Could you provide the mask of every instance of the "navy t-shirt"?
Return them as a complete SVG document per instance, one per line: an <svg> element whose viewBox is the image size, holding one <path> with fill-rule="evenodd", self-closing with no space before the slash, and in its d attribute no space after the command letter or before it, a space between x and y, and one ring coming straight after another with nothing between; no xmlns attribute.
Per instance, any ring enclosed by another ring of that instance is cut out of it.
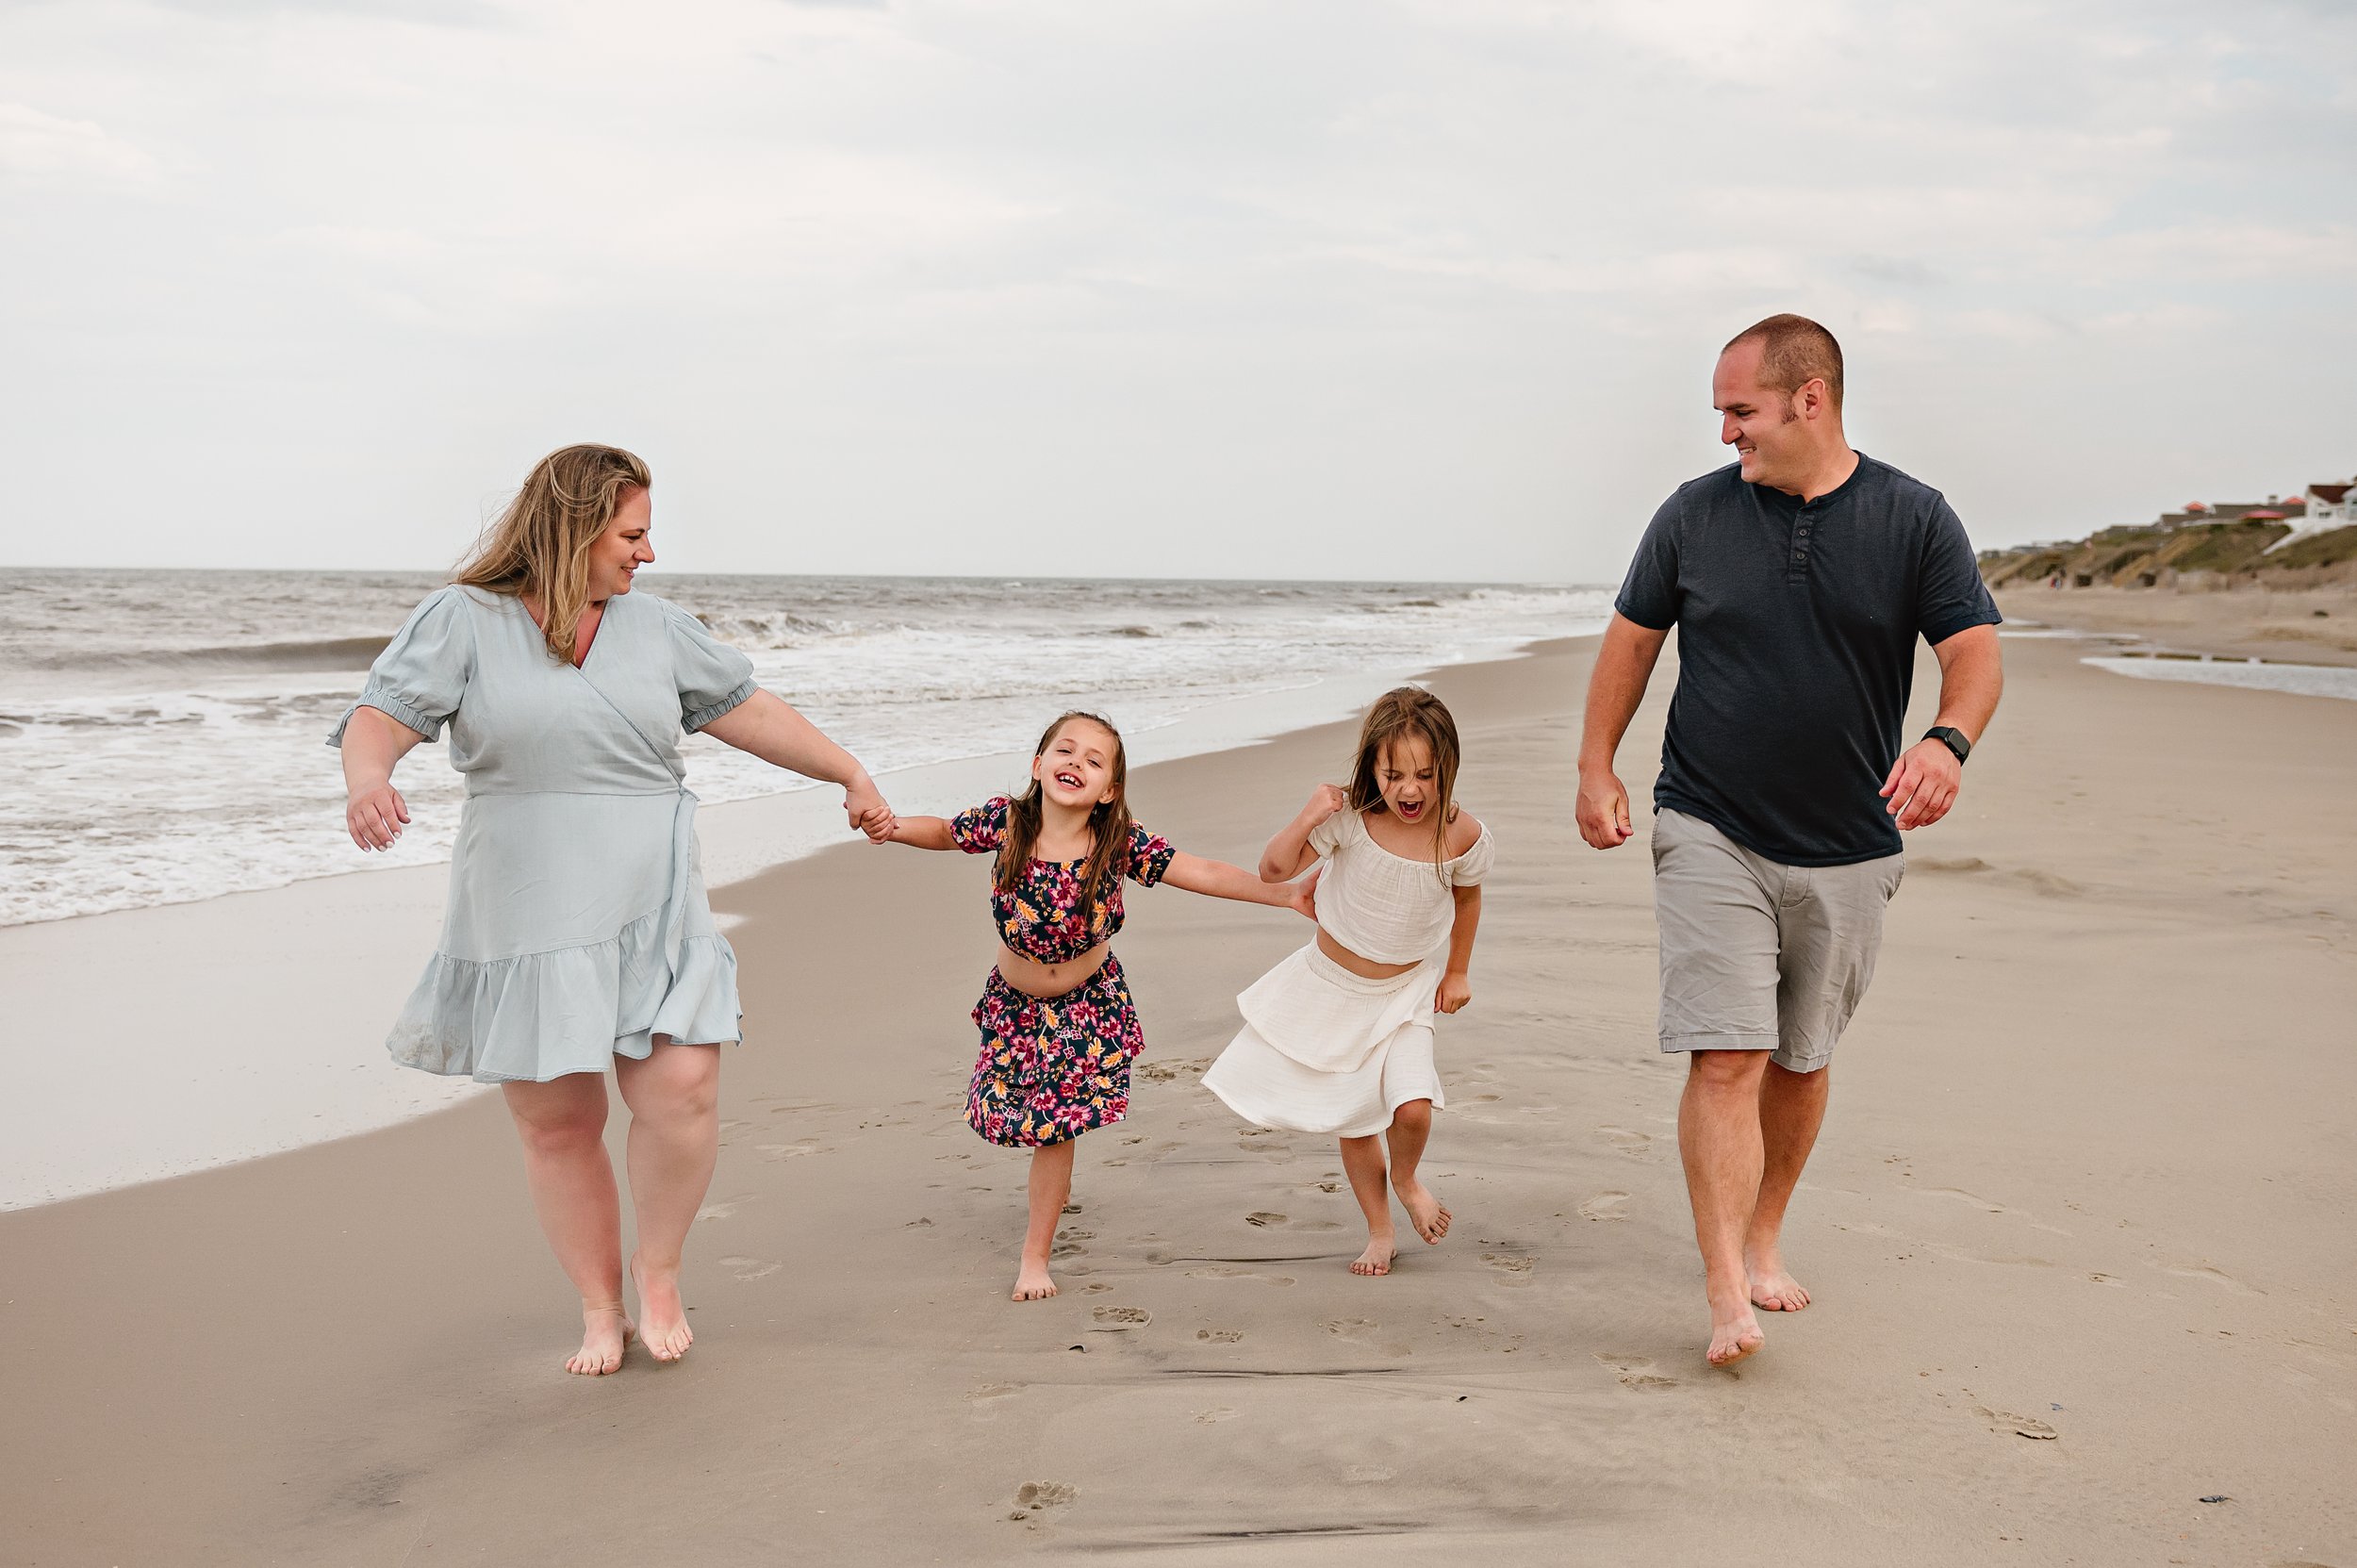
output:
<svg viewBox="0 0 2357 1568"><path fill-rule="evenodd" d="M1900 751L1918 635L1934 645L1965 629L2001 621L1961 523L1938 491L1862 454L1849 481L1812 502L1743 480L1736 464L1681 486L1659 509L1643 536L1615 605L1621 616L1655 631L1679 627L1678 670L1654 803L1704 819L1759 855L1790 866L1840 866L1900 852L1902 836L1878 792Z"/></svg>

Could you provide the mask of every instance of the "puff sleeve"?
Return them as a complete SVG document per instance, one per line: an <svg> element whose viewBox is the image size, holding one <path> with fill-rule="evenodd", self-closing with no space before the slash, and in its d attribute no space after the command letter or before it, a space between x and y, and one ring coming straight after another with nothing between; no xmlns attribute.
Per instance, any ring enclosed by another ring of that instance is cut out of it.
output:
<svg viewBox="0 0 2357 1568"><path fill-rule="evenodd" d="M1177 851L1167 840L1133 822L1130 832L1127 856L1126 876L1143 886L1153 887L1163 879Z"/></svg>
<svg viewBox="0 0 2357 1568"><path fill-rule="evenodd" d="M1492 869L1494 862L1494 842L1489 827L1485 824L1473 846L1449 865L1450 882L1453 886L1477 886Z"/></svg>
<svg viewBox="0 0 2357 1568"><path fill-rule="evenodd" d="M328 746L339 749L352 717L361 706L375 708L430 741L437 739L444 723L459 707L476 665L473 630L464 589L455 586L442 588L420 602L373 662L360 696L340 717L327 739Z"/></svg>
<svg viewBox="0 0 2357 1568"><path fill-rule="evenodd" d="M758 689L750 660L742 652L717 639L697 618L675 605L667 604L674 678L680 702L682 730L693 734L750 700Z"/></svg>
<svg viewBox="0 0 2357 1568"><path fill-rule="evenodd" d="M996 851L1004 845L1009 803L1008 797L1001 796L960 812L950 819L949 830L953 842L959 850L970 854Z"/></svg>
<svg viewBox="0 0 2357 1568"><path fill-rule="evenodd" d="M1330 816L1310 830L1307 837L1307 844L1322 857L1330 858L1348 838L1353 826L1362 827L1357 812L1346 807Z"/></svg>

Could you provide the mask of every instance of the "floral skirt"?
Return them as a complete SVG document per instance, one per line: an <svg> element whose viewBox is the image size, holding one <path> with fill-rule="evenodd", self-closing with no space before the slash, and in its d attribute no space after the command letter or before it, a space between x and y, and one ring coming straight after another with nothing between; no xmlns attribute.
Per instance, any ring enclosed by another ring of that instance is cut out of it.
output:
<svg viewBox="0 0 2357 1568"><path fill-rule="evenodd" d="M1060 1143L1127 1117L1132 1063L1144 1046L1142 1032L1121 966L1109 954L1101 967L1075 990L1051 999L1032 997L1010 987L995 967L971 1015L982 1036L965 1109L967 1122L984 1139L1005 1147L1037 1147Z"/></svg>

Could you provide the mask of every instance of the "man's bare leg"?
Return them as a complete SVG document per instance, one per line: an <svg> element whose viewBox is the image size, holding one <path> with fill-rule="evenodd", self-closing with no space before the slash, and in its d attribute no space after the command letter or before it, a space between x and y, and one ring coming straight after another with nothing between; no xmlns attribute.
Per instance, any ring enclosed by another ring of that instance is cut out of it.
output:
<svg viewBox="0 0 2357 1568"><path fill-rule="evenodd" d="M1770 1061L1759 1090L1759 1116L1764 1152L1758 1196L1745 1241L1744 1256L1750 1299L1755 1306L1772 1311L1798 1312L1809 1305L1809 1294L1787 1272L1780 1251L1780 1236L1786 1210L1817 1138L1829 1100L1830 1066L1809 1073L1796 1073Z"/></svg>
<svg viewBox="0 0 2357 1568"><path fill-rule="evenodd" d="M1759 1197L1763 1164L1760 1098L1767 1050L1705 1050L1690 1053L1689 1079L1679 1109L1679 1140L1712 1316L1712 1336L1706 1358L1715 1366L1732 1365L1758 1350L1765 1343L1751 1300L1742 1246Z"/></svg>

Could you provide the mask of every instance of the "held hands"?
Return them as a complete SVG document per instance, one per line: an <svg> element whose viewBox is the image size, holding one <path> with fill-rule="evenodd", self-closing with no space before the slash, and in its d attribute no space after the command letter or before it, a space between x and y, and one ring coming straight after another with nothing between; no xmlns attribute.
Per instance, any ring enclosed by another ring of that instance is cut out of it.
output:
<svg viewBox="0 0 2357 1568"><path fill-rule="evenodd" d="M1903 752L1878 794L1889 801L1887 809L1903 831L1937 822L1952 807L1960 790L1961 765L1947 745L1937 739L1927 739Z"/></svg>
<svg viewBox="0 0 2357 1568"><path fill-rule="evenodd" d="M401 793L387 781L351 794L347 806L347 828L355 845L364 850L390 849L411 818Z"/></svg>
<svg viewBox="0 0 2357 1568"><path fill-rule="evenodd" d="M1472 996L1468 977L1463 973L1452 971L1443 975L1437 991L1435 1004L1435 1012L1452 1015L1469 1004Z"/></svg>
<svg viewBox="0 0 2357 1568"><path fill-rule="evenodd" d="M849 826L862 831L873 844L891 842L897 818L871 780L864 773L845 786L844 807Z"/></svg>
<svg viewBox="0 0 2357 1568"><path fill-rule="evenodd" d="M1620 780L1607 768L1581 769L1575 809L1577 826L1585 842L1598 850L1609 850L1624 843L1634 836L1626 790Z"/></svg>

